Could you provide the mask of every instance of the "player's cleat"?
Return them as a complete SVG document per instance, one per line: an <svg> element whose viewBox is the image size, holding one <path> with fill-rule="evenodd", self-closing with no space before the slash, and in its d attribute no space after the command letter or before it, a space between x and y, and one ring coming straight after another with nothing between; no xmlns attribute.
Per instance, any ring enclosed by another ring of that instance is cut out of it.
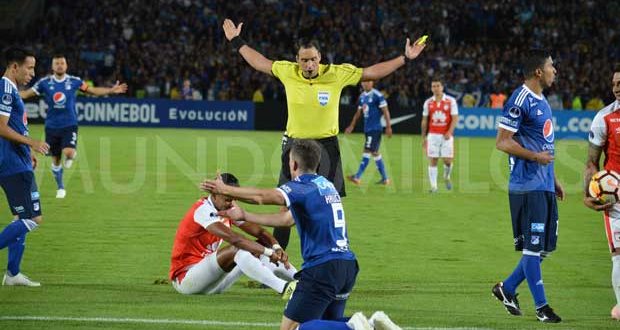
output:
<svg viewBox="0 0 620 330"><path fill-rule="evenodd" d="M281 298L284 300L289 300L292 296L298 282L297 280L293 281L287 282L282 293L281 294Z"/></svg>
<svg viewBox="0 0 620 330"><path fill-rule="evenodd" d="M451 190L452 188L452 184L451 180L446 180L445 182L446 188L447 190Z"/></svg>
<svg viewBox="0 0 620 330"><path fill-rule="evenodd" d="M352 183L356 185L360 185L361 184L361 180L360 179L355 177L354 175L351 175L347 176L347 179L352 182Z"/></svg>
<svg viewBox="0 0 620 330"><path fill-rule="evenodd" d="M615 305L612 309L611 311L611 315L612 319L617 320L615 321L620 321L620 307L619 305Z"/></svg>
<svg viewBox="0 0 620 330"><path fill-rule="evenodd" d="M73 159L65 159L64 163L64 167L68 169L71 168L71 167L73 163Z"/></svg>
<svg viewBox="0 0 620 330"><path fill-rule="evenodd" d="M391 185L391 183L392 183L390 179L389 178L384 180L380 180L375 184L382 185L386 185L384 186Z"/></svg>
<svg viewBox="0 0 620 330"><path fill-rule="evenodd" d="M545 305L542 307L537 309L536 312L536 316L538 320L544 323L557 323L561 322L561 318L557 315L549 305Z"/></svg>
<svg viewBox="0 0 620 330"><path fill-rule="evenodd" d="M397 325L382 311L376 311L371 317L369 321L374 328L376 330L402 330L402 328Z"/></svg>
<svg viewBox="0 0 620 330"><path fill-rule="evenodd" d="M347 322L347 326L352 329L355 330L373 330L373 326L371 325L369 321L364 315L362 312L356 312Z"/></svg>
<svg viewBox="0 0 620 330"><path fill-rule="evenodd" d="M56 194L56 198L57 198L61 199L66 197L66 190L64 189L58 189Z"/></svg>
<svg viewBox="0 0 620 330"><path fill-rule="evenodd" d="M510 315L518 316L522 315L517 297L517 295L513 295L504 291L503 287L503 283L499 281L492 289L492 294L501 302L502 302L505 308Z"/></svg>
<svg viewBox="0 0 620 330"><path fill-rule="evenodd" d="M18 275L13 276L9 276L9 274L5 273L2 283L3 286L24 286L35 287L39 287L42 285L38 282L33 281L28 278L28 277L21 273L16 274Z"/></svg>

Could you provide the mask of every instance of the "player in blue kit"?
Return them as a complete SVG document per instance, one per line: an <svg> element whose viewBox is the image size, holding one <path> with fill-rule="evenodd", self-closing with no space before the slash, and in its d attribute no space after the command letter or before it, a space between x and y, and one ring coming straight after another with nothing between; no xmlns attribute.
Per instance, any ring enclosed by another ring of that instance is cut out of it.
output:
<svg viewBox="0 0 620 330"><path fill-rule="evenodd" d="M35 59L33 54L23 49L17 48L8 48L4 54L6 69L0 83L0 184L6 195L10 209L14 217L13 221L0 232L0 249L8 248L8 263L7 270L3 278L2 285L40 286L40 283L31 280L20 272L20 265L24 254L26 234L38 227L42 220L42 215L38 189L34 177L33 168L36 164L36 159L31 153L30 147L37 152L44 154L48 153L49 147L45 142L34 140L28 136L27 120L24 104L19 94L17 85L25 85L34 77Z"/></svg>
<svg viewBox="0 0 620 330"><path fill-rule="evenodd" d="M52 157L52 172L57 184L57 191L56 198L64 198L66 194L63 179L63 167L61 163L61 156L65 155L64 168L70 168L76 155L78 127L77 113L75 105L78 90L94 96L125 93L128 85L117 82L114 86L109 88L89 86L80 78L66 74L67 70L67 62L64 54L55 54L52 59L52 70L53 74L37 81L33 87L25 91L20 92L22 98L27 99L39 95L43 96L48 108L45 124L46 141L50 146L50 153Z"/></svg>
<svg viewBox="0 0 620 330"><path fill-rule="evenodd" d="M377 183L385 185L389 185L391 182L387 175L382 157L379 150L383 129L381 122L382 115L385 119L386 125L385 133L389 139L392 135L392 130L390 120L390 116L387 102L381 92L373 88L375 82L371 81L365 81L361 83L363 91L359 98L357 110L350 124L344 131L348 134L352 132L360 116L363 114L364 120L365 144L361 163L356 174L347 177L350 181L357 185L361 184L361 177L366 168L369 163L371 155L374 158L377 168L381 175L381 180Z"/></svg>
<svg viewBox="0 0 620 330"><path fill-rule="evenodd" d="M543 50L530 50L523 65L525 83L516 89L504 107L498 128L496 143L498 149L509 154L510 179L509 184L509 200L512 222L515 250L522 251L522 257L511 275L502 282L497 283L492 290L493 295L502 302L508 313L518 316L522 314L516 295L517 287L526 279L534 300L537 318L542 322L556 323L562 320L548 305L545 294L541 271L541 263L544 257L556 249L558 222L558 214L556 198L563 200L564 192L554 173L554 129L551 109L543 93L543 89L551 86L555 79L556 73L551 56Z"/></svg>
<svg viewBox="0 0 620 330"><path fill-rule="evenodd" d="M295 276L299 281L285 309L280 330L349 329L372 329L371 322L375 329L400 329L382 312L375 313L370 322L359 312L349 319L343 319L346 302L352 290L359 269L354 253L350 250L346 227L345 215L340 196L333 184L324 177L317 174L321 151L320 145L315 140L297 139L290 150L289 165L293 180L286 183L275 189L264 189L228 186L218 176L218 180L207 180L202 183L202 189L215 194L226 195L250 203L288 206L289 211L273 214L252 214L237 207L219 213L236 221L243 220L273 227L296 225L300 240L303 260L302 269Z"/></svg>

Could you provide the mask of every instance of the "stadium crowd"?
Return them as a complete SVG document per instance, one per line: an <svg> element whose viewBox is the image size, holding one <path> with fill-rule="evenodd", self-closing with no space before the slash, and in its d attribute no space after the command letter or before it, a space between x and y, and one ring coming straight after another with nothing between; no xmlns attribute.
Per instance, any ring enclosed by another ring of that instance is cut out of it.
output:
<svg viewBox="0 0 620 330"><path fill-rule="evenodd" d="M244 23L242 36L269 58L294 60L294 42L298 36L313 37L322 43L323 63L348 63L363 66L403 53L405 36L431 35L424 56L379 83L390 99L402 106L419 106L430 93L430 76L440 74L443 78L448 92L455 95L464 106L487 105L492 93L509 93L520 80L516 66L533 46L553 50L558 71L558 83L546 94L553 108L575 109L586 108L598 109L613 98L609 91L611 63L620 60L620 35L616 28L620 20L620 5L612 1L537 1L529 0L485 1L417 1L381 0L356 2L329 0L244 0L240 1L212 0L152 0L121 0L49 0L44 15L28 32L26 39L39 56L37 76L48 73L51 52L62 48L69 58L69 72L100 85L111 84L117 79L128 82L130 96L224 100L237 99L276 100L285 98L281 83L248 67L239 55L233 54L220 27L225 16ZM342 102L352 102L359 91L355 88L344 90Z"/></svg>

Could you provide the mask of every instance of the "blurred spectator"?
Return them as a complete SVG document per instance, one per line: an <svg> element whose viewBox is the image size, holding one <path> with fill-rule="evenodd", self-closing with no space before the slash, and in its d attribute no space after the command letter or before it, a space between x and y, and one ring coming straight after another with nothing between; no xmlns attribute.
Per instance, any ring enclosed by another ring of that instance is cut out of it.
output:
<svg viewBox="0 0 620 330"><path fill-rule="evenodd" d="M182 88L180 92L180 95L181 99L186 100L194 100L194 90L191 86L191 81L188 79L184 79Z"/></svg>
<svg viewBox="0 0 620 330"><path fill-rule="evenodd" d="M605 104L601 98L597 96L591 98L586 104L585 110L593 110L597 111L605 107Z"/></svg>
<svg viewBox="0 0 620 330"><path fill-rule="evenodd" d="M549 104L552 110L562 110L563 108L563 104L561 96L556 92L552 92L547 98Z"/></svg>
<svg viewBox="0 0 620 330"><path fill-rule="evenodd" d="M573 98L572 103L572 110L576 110L578 111L583 110L583 108L581 98L579 95L577 95Z"/></svg>
<svg viewBox="0 0 620 330"><path fill-rule="evenodd" d="M496 109L502 109L507 98L506 94L502 93L503 92L499 92L497 93L491 93L489 97L490 97L490 107Z"/></svg>

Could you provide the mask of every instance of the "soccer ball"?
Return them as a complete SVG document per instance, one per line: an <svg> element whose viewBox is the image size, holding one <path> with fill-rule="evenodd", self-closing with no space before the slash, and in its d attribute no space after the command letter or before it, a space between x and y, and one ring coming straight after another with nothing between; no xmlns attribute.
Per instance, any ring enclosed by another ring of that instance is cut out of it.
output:
<svg viewBox="0 0 620 330"><path fill-rule="evenodd" d="M620 176L617 172L613 171L602 170L594 175L590 181L588 191L590 196L598 199L601 204L610 203L617 203L620 199L620 193L619 189L620 181Z"/></svg>

